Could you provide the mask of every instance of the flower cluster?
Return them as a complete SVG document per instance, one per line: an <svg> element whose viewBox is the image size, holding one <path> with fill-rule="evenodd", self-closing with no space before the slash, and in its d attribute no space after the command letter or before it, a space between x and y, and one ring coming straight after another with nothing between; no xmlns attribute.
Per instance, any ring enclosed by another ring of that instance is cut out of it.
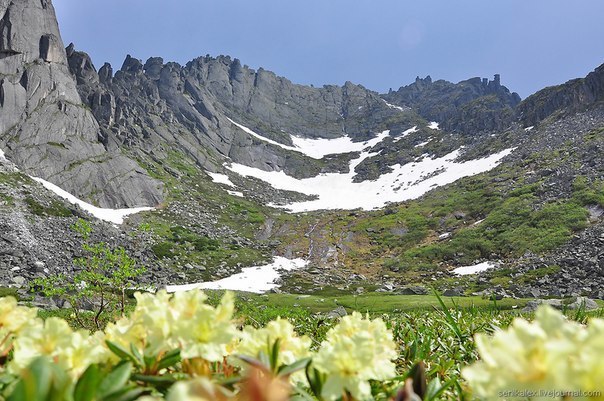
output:
<svg viewBox="0 0 604 401"><path fill-rule="evenodd" d="M369 380L382 380L389 379L395 376L395 366L392 361L398 356L392 334L381 319L370 320L355 311L352 315L342 318L339 324L329 331L317 354L313 357L313 366L319 371L327 375L327 379L323 387L322 397L331 401L340 398L346 390L357 400L371 399Z"/></svg>
<svg viewBox="0 0 604 401"><path fill-rule="evenodd" d="M462 370L463 376L469 383L475 395L485 399L511 399L525 399L528 395L532 399L552 399L552 394L559 394L558 400L567 395L572 396L563 399L573 399L572 394L601 394L593 399L604 399L601 391L604 378L604 320L593 319L587 327L567 320L563 314L548 306L544 306L536 311L535 319L532 323L516 318L507 330L498 331L492 336L476 334L476 344L481 360Z"/></svg>
<svg viewBox="0 0 604 401"><path fill-rule="evenodd" d="M16 299L9 297L5 298L0 298L0 356L6 355L12 347L12 343L16 335L18 335L29 326L36 321L37 309L18 306Z"/></svg>
<svg viewBox="0 0 604 401"><path fill-rule="evenodd" d="M142 293L135 294L137 305L132 315L108 326L105 331L108 340L129 348L132 344L142 353L157 355L173 349L181 349L181 356L185 359L201 358L208 361L220 361L229 354L227 347L236 337L237 332L232 321L234 309L234 302L232 293L226 293L219 305L215 308L206 303L207 297L202 291L193 291L177 293L173 295L168 294L164 291L160 291L156 294Z"/></svg>
<svg viewBox="0 0 604 401"><path fill-rule="evenodd" d="M240 334L240 341L235 350L235 353L254 357L258 357L262 353L269 355L275 342L279 341L279 347L278 362L282 365L288 365L293 363L300 359L310 356L310 351L311 339L307 336L298 337L292 324L286 320L279 318L270 322L264 328L254 328L247 325Z"/></svg>
<svg viewBox="0 0 604 401"><path fill-rule="evenodd" d="M18 373L25 369L35 358L42 356L48 356L60 367L74 379L78 378L90 365L107 361L109 357L109 352L104 344L104 335L99 332L92 335L83 330L77 331L72 330L66 321L58 318L50 318L44 321L36 318L17 336L14 342L14 353L9 368L13 372Z"/></svg>

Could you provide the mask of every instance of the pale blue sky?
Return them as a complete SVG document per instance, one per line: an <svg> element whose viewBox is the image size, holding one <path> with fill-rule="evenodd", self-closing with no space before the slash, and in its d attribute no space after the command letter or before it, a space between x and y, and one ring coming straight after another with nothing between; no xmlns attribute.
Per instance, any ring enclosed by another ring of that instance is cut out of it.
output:
<svg viewBox="0 0 604 401"><path fill-rule="evenodd" d="M97 68L108 60L117 71L127 54L145 60L151 56L161 56L166 61L176 61L182 64L197 56L227 54L254 68L263 67L298 83L320 86L324 84L342 84L348 80L380 92L411 83L417 75L457 81L476 76L492 78L495 73L502 74L502 83L525 97L543 87L583 76L604 62L604 0L456 0L303 0L54 0L65 44L74 42L77 48L90 53Z"/></svg>

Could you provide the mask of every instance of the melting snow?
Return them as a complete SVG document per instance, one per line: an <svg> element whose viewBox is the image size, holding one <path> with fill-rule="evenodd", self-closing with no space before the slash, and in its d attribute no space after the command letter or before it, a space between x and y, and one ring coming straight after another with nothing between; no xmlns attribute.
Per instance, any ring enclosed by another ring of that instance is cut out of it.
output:
<svg viewBox="0 0 604 401"><path fill-rule="evenodd" d="M227 175L218 173L214 173L206 171L207 174L212 178L213 182L222 184L233 187L237 187L232 183Z"/></svg>
<svg viewBox="0 0 604 401"><path fill-rule="evenodd" d="M422 147L426 145L431 142L432 139L431 138L426 141L418 144L413 147L417 148Z"/></svg>
<svg viewBox="0 0 604 401"><path fill-rule="evenodd" d="M279 286L275 282L281 275L281 271L290 271L304 267L309 263L302 259L289 259L282 257L275 257L272 263L266 265L243 268L242 272L220 280L193 284L166 286L167 292L176 292L187 291L195 289L210 289L227 290L244 291L258 293L263 293Z"/></svg>
<svg viewBox="0 0 604 401"><path fill-rule="evenodd" d="M70 202L79 206L83 209L87 211L95 217L102 220L116 224L122 224L125 217L129 215L139 213L139 212L152 210L155 208L149 207L143 207L124 209L112 209L100 208L83 201L52 183L37 177L30 177L34 180L42 184L44 187Z"/></svg>
<svg viewBox="0 0 604 401"><path fill-rule="evenodd" d="M327 209L350 209L361 208L368 210L385 206L388 202L398 202L419 197L435 187L451 183L461 178L485 172L497 166L504 157L511 153L513 149L508 149L484 158L462 162L455 161L461 153L461 148L439 158L433 159L429 157L404 165L398 164L391 166L392 171L384 174L374 181L352 182L355 175L354 168L364 160L378 154L362 152L360 157L351 161L348 174L328 173L305 179L297 179L288 175L282 171L265 171L235 163L226 168L241 175L254 177L263 180L278 189L293 191L309 195L316 195L318 199L281 206L294 212L298 212Z"/></svg>
<svg viewBox="0 0 604 401"><path fill-rule="evenodd" d="M340 154L354 152L358 152L374 146L380 142L388 136L390 132L389 130L379 133L376 137L364 142L354 142L347 136L330 139L320 138L316 139L306 138L291 135L293 146L286 145L275 141L265 137L244 126L228 119L235 125L247 133L263 141L280 147L287 150L298 152L315 159L322 159L324 156L332 154Z"/></svg>
<svg viewBox="0 0 604 401"><path fill-rule="evenodd" d="M409 109L407 107L407 109L403 107L391 104L385 100L382 99L387 106L393 109L398 109L396 110L405 111Z"/></svg>
<svg viewBox="0 0 604 401"><path fill-rule="evenodd" d="M435 130L440 130L439 125L439 123L435 122L430 122L430 125L429 123L428 128Z"/></svg>
<svg viewBox="0 0 604 401"><path fill-rule="evenodd" d="M413 126L412 128L408 129L401 134L401 135L394 139L394 142L398 142L400 140L413 133L418 131L417 126Z"/></svg>
<svg viewBox="0 0 604 401"><path fill-rule="evenodd" d="M85 202L57 186L41 178L30 176L30 178L42 184L47 189L53 192L60 197L65 199L69 202L77 205L99 219L115 224L122 224L126 216L145 211L154 210L152 207L143 207L123 209L114 209L100 208ZM7 160L5 157L5 153L0 148L0 160Z"/></svg>
<svg viewBox="0 0 604 401"><path fill-rule="evenodd" d="M452 272L458 275L467 275L474 274L485 271L492 268L497 267L497 265L491 262L483 262L475 265L458 267L458 268L452 270Z"/></svg>
<svg viewBox="0 0 604 401"><path fill-rule="evenodd" d="M231 195L240 197L244 197L244 194L241 192L237 191L227 190L226 192L230 194Z"/></svg>

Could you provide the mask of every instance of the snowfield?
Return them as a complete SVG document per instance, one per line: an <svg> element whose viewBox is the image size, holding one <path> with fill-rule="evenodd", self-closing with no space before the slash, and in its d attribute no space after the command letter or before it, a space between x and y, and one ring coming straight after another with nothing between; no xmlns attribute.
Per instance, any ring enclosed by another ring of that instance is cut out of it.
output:
<svg viewBox="0 0 604 401"><path fill-rule="evenodd" d="M281 276L281 272L286 271L290 271L302 268L309 263L303 259L289 259L282 257L274 257L273 262L266 265L243 268L242 272L220 280L193 284L179 285L170 285L165 288L169 292L176 292L187 291L195 289L208 289L225 290L244 291L258 293L263 293L279 286L275 282Z"/></svg>
<svg viewBox="0 0 604 401"><path fill-rule="evenodd" d="M238 174L261 179L277 189L293 191L309 195L317 195L317 199L309 201L293 203L283 206L275 206L285 208L293 212L299 212L328 209L353 209L360 208L369 210L382 207L391 202L397 202L417 198L434 188L451 183L461 178L485 172L497 166L505 156L509 155L513 149L508 149L481 159L459 162L455 160L461 155L462 147L440 158L425 157L419 161L403 165L398 164L391 166L392 171L384 174L374 181L352 182L355 175L354 169L364 160L376 156L377 153L362 152L360 157L351 161L348 173L328 173L305 179L297 179L288 175L282 171L266 171L236 163L225 167Z"/></svg>
<svg viewBox="0 0 604 401"><path fill-rule="evenodd" d="M227 175L218 173L214 173L206 171L206 175L207 173L213 181L213 182L222 184L233 187L237 187L230 180L230 179Z"/></svg>
<svg viewBox="0 0 604 401"><path fill-rule="evenodd" d="M91 214L98 219L119 225L123 223L125 217L130 215L145 211L154 210L152 207L145 207L121 209L116 209L100 208L83 201L52 183L37 177L30 177L34 180L42 184L47 189L53 192L60 197L65 199L69 202L77 205Z"/></svg>
<svg viewBox="0 0 604 401"><path fill-rule="evenodd" d="M324 156L332 154L340 154L354 152L359 152L367 148L373 147L384 139L390 135L390 130L385 131L368 141L364 142L353 142L350 137L346 136L332 139L318 138L319 139L306 138L290 135L292 142L294 146L285 145L265 137L244 126L230 119L229 121L250 135L267 143L275 145L287 150L298 152L315 159L322 159Z"/></svg>
<svg viewBox="0 0 604 401"><path fill-rule="evenodd" d="M398 142L400 140L413 133L418 131L417 126L413 126L413 127L403 132L401 135L394 139L394 142Z"/></svg>
<svg viewBox="0 0 604 401"><path fill-rule="evenodd" d="M96 218L118 225L122 224L126 216L145 211L153 210L156 208L150 207L144 207L121 209L116 209L100 208L83 201L54 184L38 177L28 176L33 180L41 184L48 190L71 203L79 206L84 210L88 212ZM7 160L2 149L0 149L0 160Z"/></svg>
<svg viewBox="0 0 604 401"><path fill-rule="evenodd" d="M497 265L491 262L483 262L478 264L469 266L463 266L452 270L452 272L458 275L465 275L476 274L488 270L492 268L497 267Z"/></svg>

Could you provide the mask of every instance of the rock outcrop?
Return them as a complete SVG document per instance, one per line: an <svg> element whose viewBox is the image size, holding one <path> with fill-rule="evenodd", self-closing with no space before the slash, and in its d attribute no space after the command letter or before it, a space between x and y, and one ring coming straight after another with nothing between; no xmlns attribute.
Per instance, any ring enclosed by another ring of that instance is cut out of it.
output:
<svg viewBox="0 0 604 401"><path fill-rule="evenodd" d="M472 135L480 132L506 129L515 118L514 109L521 99L517 93L513 93L500 83L500 77L497 73L492 81L485 78L473 78L462 81L456 84L443 80L432 81L430 75L423 79L417 77L414 83L382 95L388 102L405 107L409 107L415 110L426 119L439 122L442 129Z"/></svg>
<svg viewBox="0 0 604 401"><path fill-rule="evenodd" d="M100 128L94 116L81 100L74 80L70 73L53 6L49 0L2 0L0 7L0 146L11 160L27 173L44 178L79 196L105 207L155 205L162 200L162 184L151 178L132 160L122 155L119 151L106 148L99 140Z"/></svg>
<svg viewBox="0 0 604 401"><path fill-rule="evenodd" d="M231 120L246 126L267 138L291 146L290 134L311 137L333 138L348 135L358 140L368 139L383 125L383 121L402 112L387 106L377 93L347 82L343 87L329 86L314 88L295 84L263 69L256 71L241 65L239 60L224 56L216 57L200 57L182 66L176 63L166 63L159 57L150 58L145 63L130 56L126 58L121 68L113 75L113 68L106 63L97 73L88 55L69 46L67 52L71 71L76 77L80 94L93 113L102 128L102 139L108 147L124 145L136 151L141 149L157 158L166 157L167 148L180 151L196 161L199 166L214 172L224 161L233 161L266 170L284 170L297 177L313 176L319 173L321 167L316 161L250 136L237 127Z"/></svg>
<svg viewBox="0 0 604 401"><path fill-rule="evenodd" d="M584 110L588 107L597 102L604 101L604 63L584 78L574 79L563 84L546 88L525 99L518 107L518 114L520 119L525 126L532 126L537 124L549 116L557 112L565 112L570 113Z"/></svg>

